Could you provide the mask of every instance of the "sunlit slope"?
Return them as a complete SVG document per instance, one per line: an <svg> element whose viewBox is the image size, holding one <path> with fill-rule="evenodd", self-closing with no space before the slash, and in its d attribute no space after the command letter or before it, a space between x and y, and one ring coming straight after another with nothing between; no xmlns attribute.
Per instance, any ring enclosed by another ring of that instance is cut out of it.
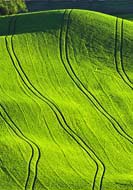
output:
<svg viewBox="0 0 133 190"><path fill-rule="evenodd" d="M131 190L133 186L133 103L133 89L132 44L132 37L133 23L102 14L94 12L75 10L62 10L58 11L52 11L1 18L0 21L0 61L0 117L1 128L0 139L0 190L16 190L20 189L27 190L41 190L45 189L54 190L62 189L85 190L126 190Z"/></svg>

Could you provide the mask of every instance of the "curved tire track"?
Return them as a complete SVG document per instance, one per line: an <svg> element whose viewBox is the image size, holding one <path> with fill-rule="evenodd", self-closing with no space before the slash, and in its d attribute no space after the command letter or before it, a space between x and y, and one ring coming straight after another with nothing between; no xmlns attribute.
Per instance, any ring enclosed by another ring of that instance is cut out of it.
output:
<svg viewBox="0 0 133 190"><path fill-rule="evenodd" d="M1 103L0 106L0 115L1 117L4 121L6 123L16 136L18 136L18 137L29 145L31 149L32 150L31 155L28 166L28 174L25 184L25 190L30 190L28 189L29 187L29 182L32 180L33 181L31 189L34 189L35 182L36 178L36 174L33 178L34 179L30 179L31 177L31 168L33 164L32 161L33 163L34 159L36 160L36 164L39 160L40 156L40 151L38 157L36 158L38 159L34 158L34 153L38 151L39 151L38 148L35 143L25 136L19 128L14 122L9 115ZM3 112L4 114L1 113Z"/></svg>
<svg viewBox="0 0 133 190"><path fill-rule="evenodd" d="M34 189L37 176L37 168L39 160L41 156L40 148L39 148L37 144L28 138L23 134L19 128L13 121L2 105L1 103L0 106L6 115L7 117L7 119L5 119L5 118L0 112L0 115L3 119L17 136L26 142L30 147L32 152L31 155L28 166L28 174L25 184L25 190L29 190L29 189L33 190ZM8 31L9 35L12 31L11 30L11 23L15 21L17 19L14 17L12 17L9 22L9 26ZM6 46L8 54L9 54L10 51L8 45L8 36L6 36L5 39ZM32 168L34 168L34 177L32 174ZM13 124L14 128L12 126Z"/></svg>
<svg viewBox="0 0 133 190"><path fill-rule="evenodd" d="M133 91L133 82L131 81L124 68L123 54L123 47L124 33L124 21L122 18L121 29L121 40L120 53L121 62L121 66L123 73L125 76Z"/></svg>
<svg viewBox="0 0 133 190"><path fill-rule="evenodd" d="M115 40L114 55L114 61L116 66L116 70L120 77L127 86L132 90L133 90L133 85L126 73L124 69L123 58L123 20L122 18L121 25L120 27L119 24L119 20L120 20L117 16L116 20L115 33ZM119 52L119 56L120 60L118 60L118 56L117 53L118 55L117 51ZM119 34L118 32L120 28L120 40L119 38Z"/></svg>
<svg viewBox="0 0 133 190"><path fill-rule="evenodd" d="M92 188L92 190L93 190L97 189L97 186L99 186L99 189L101 190L102 188L102 183L105 172L105 168L106 169L104 164L100 158L99 158L96 154L95 152L96 157L95 164L97 165L97 169L95 174L93 183ZM68 14L67 16L67 11L64 12L63 20L62 23L60 31L60 45L59 43L60 55L61 61L63 64L65 68L65 69L69 76L76 85L77 86L77 84L75 82L75 81L67 68L65 64L65 62L63 58L63 46L62 48L63 44L62 46L63 39L62 41L63 37L63 31L64 21L66 21L66 27L67 27L65 32L64 32L67 37L68 27L67 28L68 24L68 23L70 15L72 11L71 9ZM67 39L65 37L65 55L67 51L66 47L67 43ZM97 178L100 178L100 181L99 185L97 185ZM68 57L67 58L67 62L69 62ZM102 174L98 174L101 172ZM97 163L99 162L100 164ZM100 175L100 177L98 176ZM102 171L99 171L100 170Z"/></svg>
<svg viewBox="0 0 133 190"><path fill-rule="evenodd" d="M86 143L81 137L77 135L73 129L69 126L62 112L61 111L54 102L49 99L44 95L33 85L24 71L18 58L14 50L13 41L13 36L14 36L13 34L10 38L10 43L6 37L5 41L9 56L12 61L13 66L21 79L23 83L31 92L34 96L41 100L46 104L49 106L49 107L53 112L60 125L67 133L72 139L76 141L76 142L88 155L93 161L94 162L96 167L96 171L95 175L92 189L94 190L95 185L96 181L96 177L99 173L99 168L100 164L103 169L104 172L104 167L101 163L99 159L93 150ZM14 32L12 33L15 33L15 23L14 26ZM16 19L15 22L16 24ZM11 48L8 47L10 46ZM96 161L97 159L97 163Z"/></svg>

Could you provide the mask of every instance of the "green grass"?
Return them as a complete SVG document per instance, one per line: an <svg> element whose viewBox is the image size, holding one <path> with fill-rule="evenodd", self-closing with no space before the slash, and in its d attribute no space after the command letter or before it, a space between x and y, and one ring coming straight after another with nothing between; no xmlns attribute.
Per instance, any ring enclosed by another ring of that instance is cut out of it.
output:
<svg viewBox="0 0 133 190"><path fill-rule="evenodd" d="M19 15L0 18L0 117L0 190L17 190L21 189L26 190L69 190L133 190L133 185L133 100L133 67L132 62L133 42L133 23L129 21L99 13L89 11L73 10L58 10Z"/></svg>

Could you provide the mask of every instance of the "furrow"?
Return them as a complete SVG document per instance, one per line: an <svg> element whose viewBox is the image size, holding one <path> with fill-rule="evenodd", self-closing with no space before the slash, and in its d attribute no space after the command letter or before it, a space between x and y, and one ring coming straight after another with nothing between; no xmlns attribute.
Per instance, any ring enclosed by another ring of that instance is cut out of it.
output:
<svg viewBox="0 0 133 190"><path fill-rule="evenodd" d="M117 16L116 20L115 35L115 41L114 56L114 61L116 66L116 70L120 77L127 86L132 90L133 90L133 86L128 77L124 69L123 60L123 19L120 24L120 20ZM120 31L120 35L119 37L119 33Z"/></svg>
<svg viewBox="0 0 133 190"><path fill-rule="evenodd" d="M20 133L20 137L23 136L25 141L26 142L30 145L32 152L29 162L28 167L28 174L25 184L25 190L29 190L29 189L33 190L34 189L37 176L37 168L38 164L41 154L40 149L37 144L28 138L24 136L24 135L10 117L2 105L1 106L1 107L4 111L8 117L7 117L14 126L16 127L17 131L18 132ZM11 26L12 22L14 23L16 19L15 17L12 17L12 19L10 19L8 31L9 35L12 31L11 30ZM8 53L11 59L10 50L8 44L8 36L6 36L5 39L6 48ZM34 176L32 173L32 168L34 168ZM13 125L9 125L8 121L7 123L10 127ZM1 116L3 119L5 118L1 115ZM6 120L5 121L6 123ZM17 133L16 134L17 136Z"/></svg>
<svg viewBox="0 0 133 190"><path fill-rule="evenodd" d="M133 91L133 83L130 79L126 72L124 67L123 56L123 47L124 33L124 21L122 18L121 25L121 40L120 53L121 67L121 69L125 78L125 81L126 79L131 88Z"/></svg>
<svg viewBox="0 0 133 190"><path fill-rule="evenodd" d="M37 161L38 161L39 157L38 152L38 148L35 143L30 140L30 139L25 136L19 128L14 122L9 115L1 103L0 105L0 115L1 117L4 121L9 127L16 136L18 136L18 137L29 145L31 149L31 155L28 166L28 173L25 184L25 190L29 190L29 189L33 190L34 188L33 184L32 187L31 189L30 187L31 185L29 184L33 181L34 184L35 178L35 176L32 176L31 169L31 167L32 169ZM37 156L33 155L36 153Z"/></svg>

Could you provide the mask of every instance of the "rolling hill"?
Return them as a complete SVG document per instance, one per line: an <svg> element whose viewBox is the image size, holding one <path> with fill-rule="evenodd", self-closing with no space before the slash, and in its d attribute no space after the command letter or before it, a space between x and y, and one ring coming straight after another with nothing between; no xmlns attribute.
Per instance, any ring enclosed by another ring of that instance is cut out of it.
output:
<svg viewBox="0 0 133 190"><path fill-rule="evenodd" d="M96 12L79 10L57 10L4 17L0 17L0 190L90 190L133 190L133 63L133 22Z"/></svg>

